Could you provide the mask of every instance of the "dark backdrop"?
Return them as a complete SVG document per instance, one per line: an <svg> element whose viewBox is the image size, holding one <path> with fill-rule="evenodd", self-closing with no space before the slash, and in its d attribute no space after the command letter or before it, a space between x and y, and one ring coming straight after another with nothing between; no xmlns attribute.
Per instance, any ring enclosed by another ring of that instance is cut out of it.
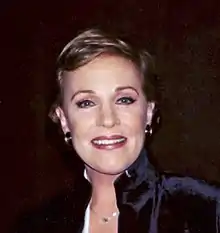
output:
<svg viewBox="0 0 220 233"><path fill-rule="evenodd" d="M90 27L97 27L106 28L125 37L136 43L145 47L155 56L159 75L162 79L162 104L163 124L152 145L154 157L162 169L179 173L188 174L212 181L220 181L220 138L219 134L220 128L220 65L220 11L218 0L201 1L173 1L121 0L65 1L9 1L1 3L0 9L1 41L0 111L1 177L1 227L0 232L8 232L9 227L15 220L20 213L36 205L59 192L73 182L73 177L70 169L64 163L61 154L48 138L56 138L56 130L49 124L47 113L55 78L55 61L57 56L64 44L74 37L77 31Z"/></svg>

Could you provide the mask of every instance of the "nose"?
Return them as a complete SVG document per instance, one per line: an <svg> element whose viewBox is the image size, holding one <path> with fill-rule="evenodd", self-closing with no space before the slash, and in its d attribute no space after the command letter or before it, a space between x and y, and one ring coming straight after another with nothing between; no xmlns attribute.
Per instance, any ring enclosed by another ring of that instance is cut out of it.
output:
<svg viewBox="0 0 220 233"><path fill-rule="evenodd" d="M103 106L100 108L99 115L97 122L98 127L99 126L102 126L107 128L111 128L115 126L116 125L120 124L120 121L118 117L117 111L113 106L107 105L105 106Z"/></svg>

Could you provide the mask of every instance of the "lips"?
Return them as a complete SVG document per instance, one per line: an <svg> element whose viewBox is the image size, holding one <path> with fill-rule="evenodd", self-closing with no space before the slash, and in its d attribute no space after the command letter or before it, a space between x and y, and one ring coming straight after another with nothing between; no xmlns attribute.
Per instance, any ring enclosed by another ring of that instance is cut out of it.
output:
<svg viewBox="0 0 220 233"><path fill-rule="evenodd" d="M112 135L110 136L101 136L94 138L91 142L93 147L95 147L97 149L101 149L110 150L114 149L119 148L125 145L127 141L127 138L121 135Z"/></svg>

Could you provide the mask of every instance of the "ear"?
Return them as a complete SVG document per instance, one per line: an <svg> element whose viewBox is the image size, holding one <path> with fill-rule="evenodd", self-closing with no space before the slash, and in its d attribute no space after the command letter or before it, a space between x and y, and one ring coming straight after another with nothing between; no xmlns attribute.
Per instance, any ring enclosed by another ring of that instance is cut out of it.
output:
<svg viewBox="0 0 220 233"><path fill-rule="evenodd" d="M155 105L156 105L154 101L151 101L147 103L147 110L146 121L146 125L151 125L155 110Z"/></svg>
<svg viewBox="0 0 220 233"><path fill-rule="evenodd" d="M57 107L55 111L58 118L59 118L61 127L63 131L64 135L65 134L70 131L68 125L68 123L63 110L61 107Z"/></svg>

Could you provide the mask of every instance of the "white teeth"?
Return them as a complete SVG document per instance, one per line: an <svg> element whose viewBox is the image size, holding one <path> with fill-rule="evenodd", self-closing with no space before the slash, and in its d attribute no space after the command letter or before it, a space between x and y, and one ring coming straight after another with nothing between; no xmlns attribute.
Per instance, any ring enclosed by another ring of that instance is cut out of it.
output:
<svg viewBox="0 0 220 233"><path fill-rule="evenodd" d="M122 142L123 141L125 141L125 138L119 138L121 139L109 140L104 139L106 140L93 140L93 143L99 145L110 145Z"/></svg>

